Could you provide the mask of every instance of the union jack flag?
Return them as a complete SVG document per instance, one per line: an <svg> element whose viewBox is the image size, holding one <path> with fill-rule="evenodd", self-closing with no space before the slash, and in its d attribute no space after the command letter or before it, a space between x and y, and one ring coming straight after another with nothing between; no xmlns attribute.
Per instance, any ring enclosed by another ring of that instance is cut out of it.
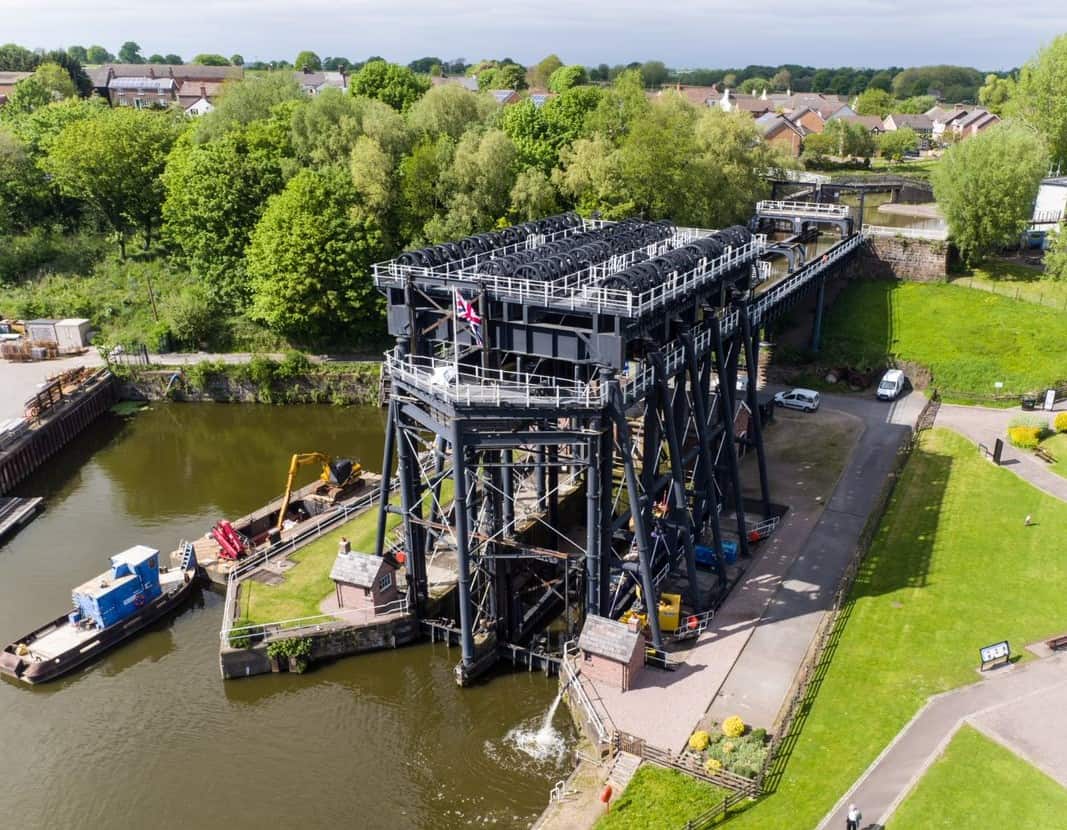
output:
<svg viewBox="0 0 1067 830"><path fill-rule="evenodd" d="M455 310L457 321L463 321L467 323L475 339L479 346L483 345L483 338L481 329L482 319L475 307L474 302L464 299L458 288L454 289L455 303Z"/></svg>

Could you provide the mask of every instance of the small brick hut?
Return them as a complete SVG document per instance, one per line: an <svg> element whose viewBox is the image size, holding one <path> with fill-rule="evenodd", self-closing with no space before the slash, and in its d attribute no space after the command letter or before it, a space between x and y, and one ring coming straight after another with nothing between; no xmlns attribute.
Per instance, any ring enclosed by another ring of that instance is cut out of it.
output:
<svg viewBox="0 0 1067 830"><path fill-rule="evenodd" d="M329 576L334 581L338 607L348 610L355 609L375 613L375 609L396 601L399 597L396 579L397 564L390 558L354 552L338 554Z"/></svg>
<svg viewBox="0 0 1067 830"><path fill-rule="evenodd" d="M581 673L591 679L600 681L625 691L632 687L633 682L644 666L645 639L636 624L632 626L596 615L588 615L578 641L578 646L582 653Z"/></svg>

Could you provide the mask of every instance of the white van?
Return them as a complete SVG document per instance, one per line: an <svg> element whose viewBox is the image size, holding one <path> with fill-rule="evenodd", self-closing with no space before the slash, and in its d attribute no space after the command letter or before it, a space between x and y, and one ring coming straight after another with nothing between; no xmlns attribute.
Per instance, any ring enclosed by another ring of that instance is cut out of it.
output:
<svg viewBox="0 0 1067 830"><path fill-rule="evenodd" d="M879 383L876 394L879 399L886 400L895 400L903 391L905 386L906 380L904 373L898 369L889 369L883 376Z"/></svg>
<svg viewBox="0 0 1067 830"><path fill-rule="evenodd" d="M799 388L786 392L779 392L774 397L774 401L780 406L813 412L819 408L820 401L818 392L808 389Z"/></svg>

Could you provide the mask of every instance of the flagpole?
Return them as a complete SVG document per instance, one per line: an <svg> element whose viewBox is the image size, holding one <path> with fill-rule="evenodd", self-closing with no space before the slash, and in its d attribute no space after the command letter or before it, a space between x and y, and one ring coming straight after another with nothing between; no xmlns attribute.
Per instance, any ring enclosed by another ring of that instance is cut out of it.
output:
<svg viewBox="0 0 1067 830"><path fill-rule="evenodd" d="M459 310L460 305L459 300L459 288L453 287L453 330L454 352L454 380L457 396L458 394L459 360L458 328L460 319Z"/></svg>

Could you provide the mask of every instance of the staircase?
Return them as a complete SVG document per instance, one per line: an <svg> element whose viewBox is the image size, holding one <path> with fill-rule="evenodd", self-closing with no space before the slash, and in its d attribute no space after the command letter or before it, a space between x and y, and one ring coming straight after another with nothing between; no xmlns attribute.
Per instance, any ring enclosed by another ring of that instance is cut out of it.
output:
<svg viewBox="0 0 1067 830"><path fill-rule="evenodd" d="M615 798L625 790L642 761L640 757L624 751L620 751L616 755L608 780L613 789Z"/></svg>
<svg viewBox="0 0 1067 830"><path fill-rule="evenodd" d="M192 543L183 540L180 542L181 558L181 562L180 567L183 571L189 568L195 555L195 551Z"/></svg>

